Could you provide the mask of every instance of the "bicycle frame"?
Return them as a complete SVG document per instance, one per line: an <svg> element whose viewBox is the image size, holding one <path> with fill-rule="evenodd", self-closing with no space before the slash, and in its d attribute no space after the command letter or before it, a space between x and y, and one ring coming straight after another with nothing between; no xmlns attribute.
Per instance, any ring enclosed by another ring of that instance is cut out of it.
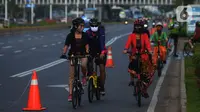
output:
<svg viewBox="0 0 200 112"><path fill-rule="evenodd" d="M89 78L89 79L93 78L93 84L96 90L97 86L98 88L97 81L97 76L98 68L96 63L95 62L97 58L100 58L96 56L92 61L94 66L94 62L95 64L95 75L91 75ZM94 72L94 71L93 70L93 72Z"/></svg>

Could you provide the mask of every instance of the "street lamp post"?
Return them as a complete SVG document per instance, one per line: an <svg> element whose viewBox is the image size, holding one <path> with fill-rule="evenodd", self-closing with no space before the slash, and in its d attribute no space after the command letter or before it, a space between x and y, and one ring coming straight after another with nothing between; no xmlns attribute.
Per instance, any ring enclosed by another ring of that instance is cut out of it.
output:
<svg viewBox="0 0 200 112"><path fill-rule="evenodd" d="M49 12L50 20L52 20L52 2L54 1L50 0L50 11Z"/></svg>
<svg viewBox="0 0 200 112"><path fill-rule="evenodd" d="M8 20L8 0L5 0L5 20Z"/></svg>
<svg viewBox="0 0 200 112"><path fill-rule="evenodd" d="M65 0L65 20L66 24L68 20L68 11L67 0Z"/></svg>
<svg viewBox="0 0 200 112"><path fill-rule="evenodd" d="M79 17L79 0L77 0L77 5L76 3L77 7L77 17Z"/></svg>
<svg viewBox="0 0 200 112"><path fill-rule="evenodd" d="M34 24L34 1L32 0L31 3L31 24Z"/></svg>

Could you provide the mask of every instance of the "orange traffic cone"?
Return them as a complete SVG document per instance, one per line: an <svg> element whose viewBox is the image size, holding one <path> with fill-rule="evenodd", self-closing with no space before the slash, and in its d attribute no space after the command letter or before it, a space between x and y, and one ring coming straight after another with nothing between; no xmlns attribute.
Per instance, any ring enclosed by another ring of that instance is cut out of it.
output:
<svg viewBox="0 0 200 112"><path fill-rule="evenodd" d="M44 108L41 106L40 95L38 84L37 76L36 71L33 71L32 79L30 88L29 93L28 103L27 108L23 108L24 111L39 111L47 109L45 108Z"/></svg>
<svg viewBox="0 0 200 112"><path fill-rule="evenodd" d="M108 52L107 56L106 67L110 68L114 67L114 65L112 57L112 48L110 47L108 47Z"/></svg>

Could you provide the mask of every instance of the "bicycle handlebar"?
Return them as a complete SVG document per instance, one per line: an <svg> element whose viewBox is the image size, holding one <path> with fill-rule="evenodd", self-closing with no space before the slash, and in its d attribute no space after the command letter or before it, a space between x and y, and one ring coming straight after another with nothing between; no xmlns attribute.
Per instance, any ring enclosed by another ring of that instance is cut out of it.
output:
<svg viewBox="0 0 200 112"><path fill-rule="evenodd" d="M136 55L148 54L152 54L148 51L147 50L140 52L136 51ZM134 53L131 51L127 51L127 55L128 54L132 55Z"/></svg>

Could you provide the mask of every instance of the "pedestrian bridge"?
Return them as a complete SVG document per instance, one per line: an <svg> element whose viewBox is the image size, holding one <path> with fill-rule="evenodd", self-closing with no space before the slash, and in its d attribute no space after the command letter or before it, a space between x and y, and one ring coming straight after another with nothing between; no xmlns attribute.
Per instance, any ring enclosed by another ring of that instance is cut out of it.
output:
<svg viewBox="0 0 200 112"><path fill-rule="evenodd" d="M175 0L19 0L15 0L15 2L17 5L21 5L30 4L31 1L33 1L34 4L39 5L51 5L49 4L56 5L83 5L87 4L96 5L127 5L131 6L138 5L160 5L158 6L163 5L173 5ZM0 0L1 4L4 4L5 0Z"/></svg>

